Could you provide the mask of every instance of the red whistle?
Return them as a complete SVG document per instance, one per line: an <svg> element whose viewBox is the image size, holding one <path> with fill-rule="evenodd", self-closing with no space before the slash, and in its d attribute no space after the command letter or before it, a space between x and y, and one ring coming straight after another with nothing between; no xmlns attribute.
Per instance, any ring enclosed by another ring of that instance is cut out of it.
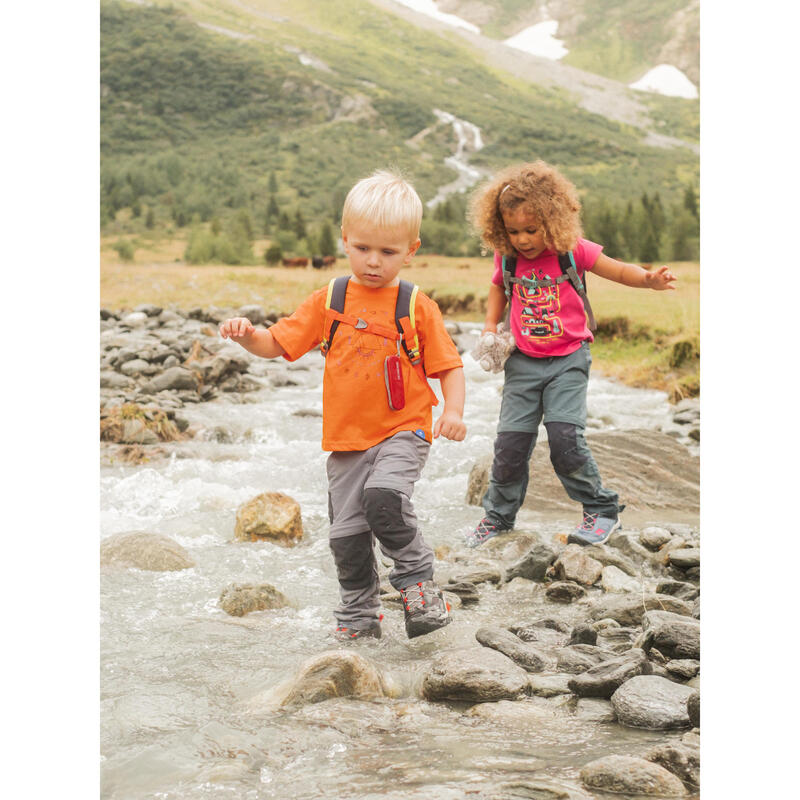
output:
<svg viewBox="0 0 800 800"><path fill-rule="evenodd" d="M392 355L386 357L384 364L384 371L388 402L391 409L395 410L399 410L403 409L405 405L404 386L401 361L398 355Z"/></svg>

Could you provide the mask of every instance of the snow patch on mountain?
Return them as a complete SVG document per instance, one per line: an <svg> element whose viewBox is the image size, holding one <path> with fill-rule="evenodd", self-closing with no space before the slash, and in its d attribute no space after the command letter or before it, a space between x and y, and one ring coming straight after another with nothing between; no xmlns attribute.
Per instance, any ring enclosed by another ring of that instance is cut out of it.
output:
<svg viewBox="0 0 800 800"><path fill-rule="evenodd" d="M523 30L504 41L504 45L538 56L554 60L561 59L569 52L561 40L555 38L559 23L555 20L546 20Z"/></svg>
<svg viewBox="0 0 800 800"><path fill-rule="evenodd" d="M394 1L413 10L438 20L456 27L460 27L475 33L480 33L480 29L473 24L457 16L439 11L435 0L396 0Z"/></svg>
<svg viewBox="0 0 800 800"><path fill-rule="evenodd" d="M680 97L690 99L698 98L698 89L682 71L676 67L668 64L659 64L634 83L630 84L630 88L641 91L653 92L667 96Z"/></svg>

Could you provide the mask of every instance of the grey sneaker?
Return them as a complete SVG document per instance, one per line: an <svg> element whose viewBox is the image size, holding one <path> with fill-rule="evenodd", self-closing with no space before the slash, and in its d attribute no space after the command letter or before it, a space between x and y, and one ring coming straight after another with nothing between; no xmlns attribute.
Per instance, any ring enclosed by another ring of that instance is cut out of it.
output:
<svg viewBox="0 0 800 800"><path fill-rule="evenodd" d="M604 517L599 514L592 514L585 512L582 524L569 534L567 541L570 543L576 543L582 545L600 544L606 541L614 530L618 529L621 525L619 518Z"/></svg>
<svg viewBox="0 0 800 800"><path fill-rule="evenodd" d="M362 638L369 638L380 639L382 634L380 622L384 617L381 613L380 619L368 628L360 629L350 628L343 626L338 626L334 632L334 638L339 641L351 641Z"/></svg>
<svg viewBox="0 0 800 800"><path fill-rule="evenodd" d="M492 538L510 529L499 526L486 517L479 522L475 530L466 537L465 542L468 547L474 548L482 544Z"/></svg>
<svg viewBox="0 0 800 800"><path fill-rule="evenodd" d="M431 632L448 624L452 621L449 604L445 602L441 591L433 580L426 580L401 589L400 593L404 604L405 625L408 638L414 638Z"/></svg>

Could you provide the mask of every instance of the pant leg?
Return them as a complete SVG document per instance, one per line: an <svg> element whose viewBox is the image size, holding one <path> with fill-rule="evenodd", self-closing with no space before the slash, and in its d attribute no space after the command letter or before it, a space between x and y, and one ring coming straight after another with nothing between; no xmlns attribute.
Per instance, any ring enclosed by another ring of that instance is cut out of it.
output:
<svg viewBox="0 0 800 800"><path fill-rule="evenodd" d="M329 544L333 555L339 581L340 603L333 611L338 624L356 630L370 628L380 617L379 579L374 550L374 538L370 530L359 534L330 539Z"/></svg>
<svg viewBox="0 0 800 800"><path fill-rule="evenodd" d="M429 445L410 432L400 432L379 444L370 476L366 482L362 504L364 514L384 554L393 561L394 566L389 575L390 584L398 589L433 577L434 554L432 549L424 540L419 530L417 518L411 501L414 485L419 478L429 451Z"/></svg>
<svg viewBox="0 0 800 800"><path fill-rule="evenodd" d="M502 528L513 528L517 513L524 499L529 479L529 462L537 437L538 429L543 413L542 391L543 383L542 363L517 351L506 361L502 403L497 435L494 445L494 456L488 487L481 502L487 517Z"/></svg>
<svg viewBox="0 0 800 800"><path fill-rule="evenodd" d="M599 471L584 436L586 421L586 398L591 358L588 342L584 342L579 350L559 360L559 369L548 382L543 391L544 423L548 433L551 464L570 498L582 504L585 512L596 513L615 518L619 512L618 494L603 487Z"/></svg>

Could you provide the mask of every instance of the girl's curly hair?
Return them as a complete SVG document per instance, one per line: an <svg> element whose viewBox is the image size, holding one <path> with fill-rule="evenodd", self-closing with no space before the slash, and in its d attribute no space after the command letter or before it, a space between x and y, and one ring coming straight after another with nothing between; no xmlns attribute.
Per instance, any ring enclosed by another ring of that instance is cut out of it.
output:
<svg viewBox="0 0 800 800"><path fill-rule="evenodd" d="M507 235L501 212L514 210L522 206L527 211L535 216L542 228L544 241L547 247L556 252L566 252L573 249L582 233L580 218L581 206L575 186L556 169L542 161L514 165L505 169L480 187L471 199L469 216L471 223L487 246L509 256L514 255L515 251Z"/></svg>

